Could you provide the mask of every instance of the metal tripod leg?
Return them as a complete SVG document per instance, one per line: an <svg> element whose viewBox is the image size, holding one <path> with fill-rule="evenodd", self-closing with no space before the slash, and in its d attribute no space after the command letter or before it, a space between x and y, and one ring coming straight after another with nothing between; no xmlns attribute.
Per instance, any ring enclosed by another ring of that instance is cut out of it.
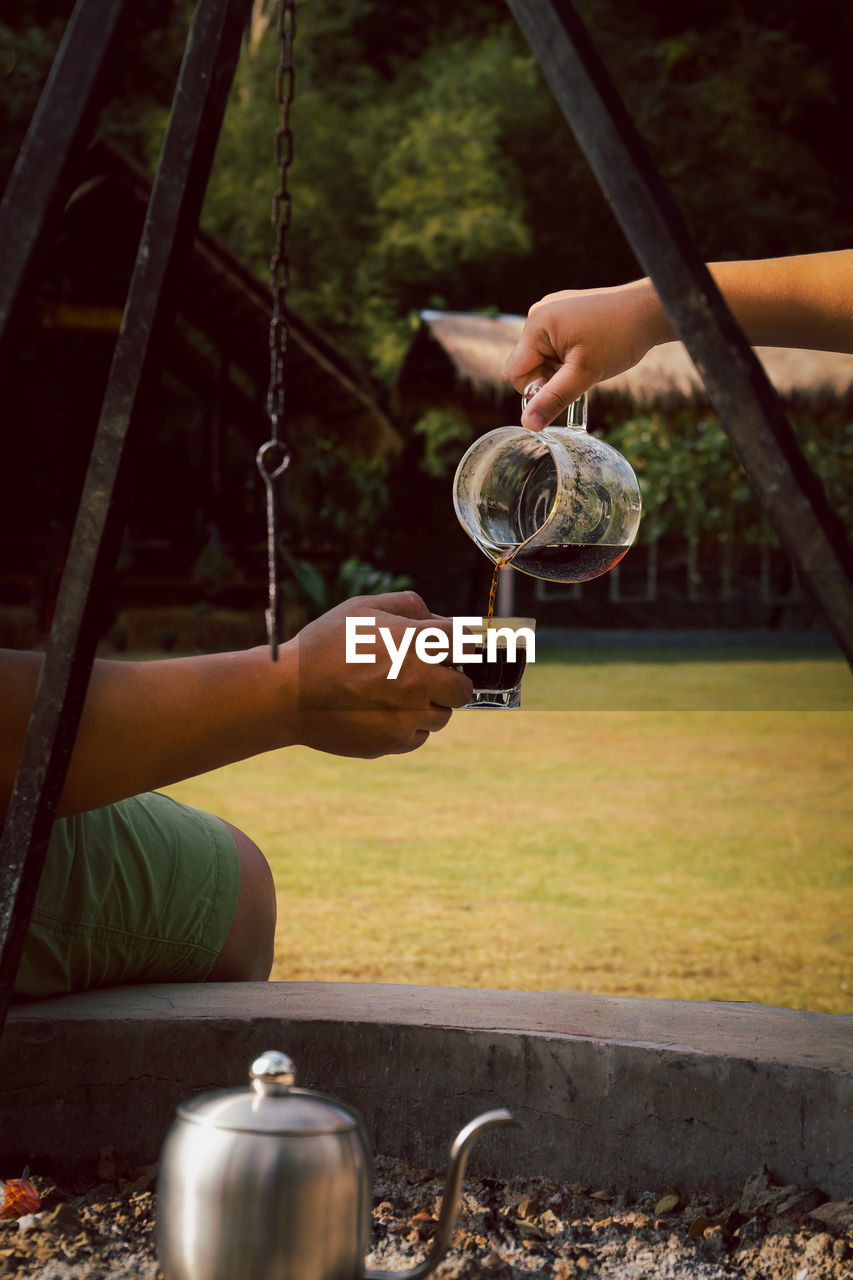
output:
<svg viewBox="0 0 853 1280"><path fill-rule="evenodd" d="M195 231L248 12L250 0L199 0L176 87L164 149L152 192L90 461L36 697L0 847L0 1016L5 1016L88 683L96 645L95 610L113 567L122 523L122 490L127 471L125 446L137 424L145 390L156 371L159 340L172 315L170 296L180 259Z"/></svg>

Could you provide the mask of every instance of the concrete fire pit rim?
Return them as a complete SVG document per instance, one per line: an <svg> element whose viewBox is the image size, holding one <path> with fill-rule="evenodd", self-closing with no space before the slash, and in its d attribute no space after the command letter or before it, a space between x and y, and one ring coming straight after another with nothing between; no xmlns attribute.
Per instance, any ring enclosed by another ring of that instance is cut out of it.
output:
<svg viewBox="0 0 853 1280"><path fill-rule="evenodd" d="M264 1021L366 1024L430 1027L440 1030L486 1032L623 1045L666 1052L828 1069L853 1076L853 1015L837 1015L743 1002L700 1002L601 995L563 990L528 991L336 982L275 982L236 984L170 984L102 989L11 1007L9 1022L27 1023L92 1022L230 1020L236 1026Z"/></svg>

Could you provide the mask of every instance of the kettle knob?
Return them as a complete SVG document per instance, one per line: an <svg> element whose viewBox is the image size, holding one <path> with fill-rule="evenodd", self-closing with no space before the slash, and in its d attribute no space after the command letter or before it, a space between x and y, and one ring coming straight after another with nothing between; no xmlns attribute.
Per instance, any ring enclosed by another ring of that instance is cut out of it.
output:
<svg viewBox="0 0 853 1280"><path fill-rule="evenodd" d="M260 1096L280 1095L285 1093L295 1084L295 1069L293 1061L288 1055L276 1050L270 1050L265 1052L252 1063L249 1074L254 1089Z"/></svg>

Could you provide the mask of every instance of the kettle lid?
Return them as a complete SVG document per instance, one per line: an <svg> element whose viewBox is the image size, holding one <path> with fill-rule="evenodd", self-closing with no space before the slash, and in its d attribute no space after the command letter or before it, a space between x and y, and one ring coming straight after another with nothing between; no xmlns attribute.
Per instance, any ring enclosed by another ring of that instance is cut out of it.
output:
<svg viewBox="0 0 853 1280"><path fill-rule="evenodd" d="M177 1112L181 1118L210 1128L236 1131L274 1133L306 1136L350 1131L359 1127L359 1118L342 1103L326 1095L295 1087L295 1071L291 1058L277 1051L267 1051L254 1061L249 1072L253 1089L225 1090L200 1096L180 1105Z"/></svg>

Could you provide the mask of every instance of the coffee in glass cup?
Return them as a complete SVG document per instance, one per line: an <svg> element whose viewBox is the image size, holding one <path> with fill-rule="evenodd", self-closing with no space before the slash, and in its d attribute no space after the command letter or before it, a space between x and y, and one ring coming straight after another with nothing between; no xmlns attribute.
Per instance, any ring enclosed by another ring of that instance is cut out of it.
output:
<svg viewBox="0 0 853 1280"><path fill-rule="evenodd" d="M515 709L521 707L521 682L528 660L535 660L535 619L518 617L491 617L482 619L481 628L472 626L470 636L466 637L465 650L469 656L452 664L472 680L474 687L472 698L463 709Z"/></svg>

